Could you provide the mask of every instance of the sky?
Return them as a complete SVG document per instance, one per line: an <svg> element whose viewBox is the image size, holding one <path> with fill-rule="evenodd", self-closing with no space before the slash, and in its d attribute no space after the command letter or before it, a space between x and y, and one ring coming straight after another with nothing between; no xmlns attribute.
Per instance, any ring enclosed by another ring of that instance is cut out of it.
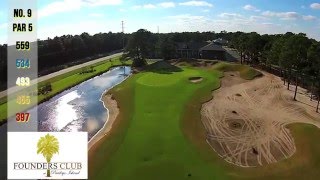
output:
<svg viewBox="0 0 320 180"><path fill-rule="evenodd" d="M179 0L175 1L165 0L61 0L38 0L38 39L46 39L69 34L74 35L86 32L92 35L101 32L121 32L121 21L124 21L124 32L130 33L142 28L146 29L152 32L157 32L159 27L159 33L191 31L212 31L219 32L223 30L234 32L239 31L250 32L254 31L263 34L271 34L284 33L289 31L297 33L301 32L306 33L308 37L320 40L320 1L312 0ZM0 44L6 43L7 39L8 25L13 26L8 21L7 5L9 0L0 0Z"/></svg>

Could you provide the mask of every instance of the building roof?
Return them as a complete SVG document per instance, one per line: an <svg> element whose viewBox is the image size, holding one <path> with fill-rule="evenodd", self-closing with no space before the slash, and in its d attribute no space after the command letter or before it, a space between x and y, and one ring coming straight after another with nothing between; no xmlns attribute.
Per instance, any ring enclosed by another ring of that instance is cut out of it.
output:
<svg viewBox="0 0 320 180"><path fill-rule="evenodd" d="M226 44L229 42L227 40L220 38L213 40L213 42L221 44Z"/></svg>
<svg viewBox="0 0 320 180"><path fill-rule="evenodd" d="M205 51L203 50L208 51L225 51L224 47L223 49L222 46L212 43L209 44L201 48L200 47L200 51Z"/></svg>
<svg viewBox="0 0 320 180"><path fill-rule="evenodd" d="M180 50L198 50L202 47L208 44L209 43L203 42L184 42L182 43L177 43L177 49Z"/></svg>

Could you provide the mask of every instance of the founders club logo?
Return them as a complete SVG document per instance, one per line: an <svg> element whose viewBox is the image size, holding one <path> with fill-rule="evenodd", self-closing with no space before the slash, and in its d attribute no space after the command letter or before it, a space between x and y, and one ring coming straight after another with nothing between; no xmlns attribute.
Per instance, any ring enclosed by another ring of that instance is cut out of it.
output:
<svg viewBox="0 0 320 180"><path fill-rule="evenodd" d="M79 132L75 133L53 132L48 133L36 132L32 133L30 132L22 133L10 132L8 135L8 178L11 179L87 179L87 133Z"/></svg>
<svg viewBox="0 0 320 180"><path fill-rule="evenodd" d="M37 144L37 154L41 153L46 160L48 164L50 163L53 156L55 154L59 152L59 143L57 138L52 135L48 134L43 137L40 138ZM48 168L46 174L47 177L51 177L50 174L50 170L48 165Z"/></svg>

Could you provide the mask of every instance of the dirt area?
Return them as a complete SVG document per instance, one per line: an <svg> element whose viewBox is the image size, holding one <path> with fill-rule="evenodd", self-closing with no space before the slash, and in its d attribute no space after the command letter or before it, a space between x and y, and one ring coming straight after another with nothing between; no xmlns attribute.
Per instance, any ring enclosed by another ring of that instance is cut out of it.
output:
<svg viewBox="0 0 320 180"><path fill-rule="evenodd" d="M119 109L117 103L117 101L112 98L112 96L113 95L107 94L103 96L102 100L104 104L104 105L108 110L108 118L107 122L104 125L98 132L95 136L92 137L88 144L88 149L89 151L91 147L106 135L110 131L115 120L119 113Z"/></svg>
<svg viewBox="0 0 320 180"><path fill-rule="evenodd" d="M291 157L296 151L294 140L286 126L292 123L307 123L312 124L320 128L320 114L315 112L316 102L309 100L309 97L305 96L303 89L299 89L301 93L298 94L297 101L293 101L293 92L287 90L280 78L263 71L264 76L250 81L244 80L235 72L226 72L222 80L221 88L213 92L213 99L202 105L201 114L201 119L207 131L207 141L213 149L224 159L229 162L239 166L246 167L260 166L272 163Z"/></svg>

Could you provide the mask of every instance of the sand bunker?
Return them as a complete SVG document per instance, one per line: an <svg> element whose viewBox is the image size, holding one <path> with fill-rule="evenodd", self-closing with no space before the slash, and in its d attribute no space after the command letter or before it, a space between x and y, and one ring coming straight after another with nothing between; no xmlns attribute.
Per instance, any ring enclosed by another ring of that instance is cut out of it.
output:
<svg viewBox="0 0 320 180"><path fill-rule="evenodd" d="M222 84L221 88L213 92L214 99L202 105L201 114L201 118L207 132L207 141L214 150L223 158L227 161L236 165L244 167L259 166L276 162L283 159L288 158L294 154L296 150L294 140L289 131L285 126L291 123L300 122L313 124L320 128L320 119L314 108L299 102L293 101L292 98L293 92L287 90L279 78L265 72L263 77L250 81L243 80L239 77L239 73L233 72L227 72L222 80ZM300 95L299 99L305 98L307 102L308 97Z"/></svg>
<svg viewBox="0 0 320 180"><path fill-rule="evenodd" d="M190 82L195 83L201 82L203 79L202 77L190 77L189 80Z"/></svg>

